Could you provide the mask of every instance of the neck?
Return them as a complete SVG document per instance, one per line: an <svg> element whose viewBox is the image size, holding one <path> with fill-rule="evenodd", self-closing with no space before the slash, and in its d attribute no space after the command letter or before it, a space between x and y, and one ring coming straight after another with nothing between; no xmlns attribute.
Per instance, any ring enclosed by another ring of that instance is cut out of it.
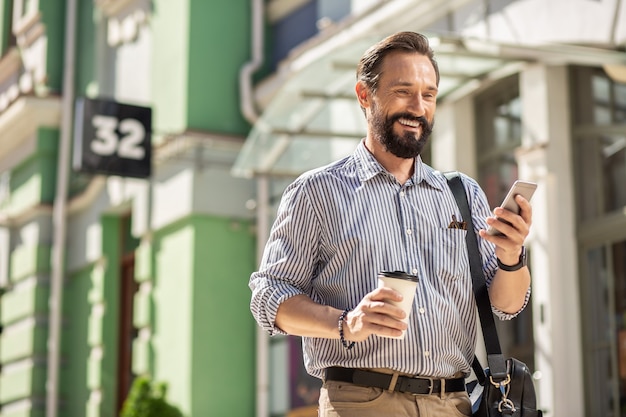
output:
<svg viewBox="0 0 626 417"><path fill-rule="evenodd" d="M389 152L377 141L367 137L365 141L365 145L368 150L381 165L390 173L395 177L400 184L404 184L414 173L415 159L410 157L410 159L397 157L397 156Z"/></svg>

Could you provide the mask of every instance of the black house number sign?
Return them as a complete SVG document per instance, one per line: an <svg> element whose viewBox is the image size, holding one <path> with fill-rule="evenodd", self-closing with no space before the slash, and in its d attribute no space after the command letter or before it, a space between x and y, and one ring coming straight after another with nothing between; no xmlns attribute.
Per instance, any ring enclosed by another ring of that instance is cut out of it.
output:
<svg viewBox="0 0 626 417"><path fill-rule="evenodd" d="M76 102L76 108L74 138L73 166L75 171L127 177L146 178L151 175L151 108L125 104L110 100L79 98Z"/></svg>

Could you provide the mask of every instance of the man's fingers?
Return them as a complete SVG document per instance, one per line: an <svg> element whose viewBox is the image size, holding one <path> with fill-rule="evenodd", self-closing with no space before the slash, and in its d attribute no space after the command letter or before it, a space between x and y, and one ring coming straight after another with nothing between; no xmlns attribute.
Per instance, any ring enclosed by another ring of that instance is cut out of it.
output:
<svg viewBox="0 0 626 417"><path fill-rule="evenodd" d="M406 313L400 308L390 303L384 299L377 299L385 295L392 297L394 292L397 298L400 294L392 290L384 289L387 291L375 291L366 296L356 308L349 313L344 324L344 333L349 332L350 338L346 335L349 340L363 340L372 334L383 336L400 336L402 332L407 329L407 324L402 321L406 316Z"/></svg>
<svg viewBox="0 0 626 417"><path fill-rule="evenodd" d="M380 287L369 294L369 298L373 300L391 301L400 302L403 298L401 293L392 289L388 287Z"/></svg>
<svg viewBox="0 0 626 417"><path fill-rule="evenodd" d="M520 208L520 215L523 219L526 225L530 227L532 220L532 205L525 198L520 195L516 196L516 200Z"/></svg>

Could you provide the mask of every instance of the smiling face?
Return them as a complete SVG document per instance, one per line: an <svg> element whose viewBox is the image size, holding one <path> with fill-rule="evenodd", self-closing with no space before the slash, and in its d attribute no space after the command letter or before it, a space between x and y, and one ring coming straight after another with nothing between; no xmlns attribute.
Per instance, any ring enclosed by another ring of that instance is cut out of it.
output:
<svg viewBox="0 0 626 417"><path fill-rule="evenodd" d="M385 57L381 66L381 71L376 90L369 89L360 81L356 89L360 104L365 109L368 122L368 139L370 146L383 146L384 150L400 158L414 158L422 151L432 131L437 95L437 75L429 57L418 53L395 51Z"/></svg>

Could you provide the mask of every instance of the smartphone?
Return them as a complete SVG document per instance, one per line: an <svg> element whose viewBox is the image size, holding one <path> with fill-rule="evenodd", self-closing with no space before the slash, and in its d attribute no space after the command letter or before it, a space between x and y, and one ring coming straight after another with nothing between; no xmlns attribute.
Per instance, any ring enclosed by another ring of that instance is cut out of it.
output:
<svg viewBox="0 0 626 417"><path fill-rule="evenodd" d="M520 209L514 198L517 195L522 195L526 200L530 201L532 196L537 188L537 184L532 182L517 180L512 185L505 198L500 206L514 213L519 214ZM487 229L487 233L491 235L501 235L503 234L491 226Z"/></svg>

